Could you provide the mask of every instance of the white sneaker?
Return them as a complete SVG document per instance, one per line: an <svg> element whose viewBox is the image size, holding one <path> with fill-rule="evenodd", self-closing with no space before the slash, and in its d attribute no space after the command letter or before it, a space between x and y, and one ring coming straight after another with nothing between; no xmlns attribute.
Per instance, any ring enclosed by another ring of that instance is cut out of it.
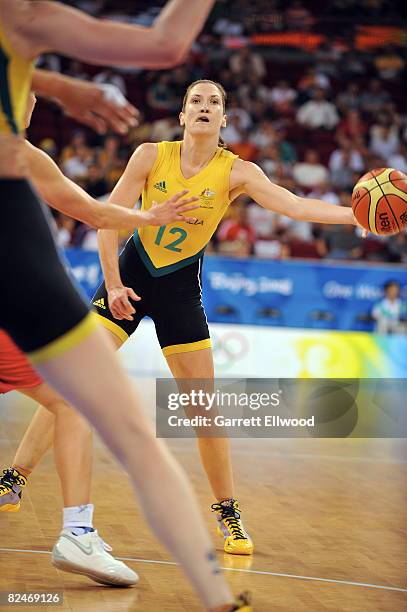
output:
<svg viewBox="0 0 407 612"><path fill-rule="evenodd" d="M103 541L99 536L97 530L81 535L77 536L73 534L68 530L63 530L54 546L52 553L52 562L54 566L64 571L81 574L86 576L99 583L114 586L128 586L135 585L139 579L138 575L121 561L117 560L105 550Z"/></svg>

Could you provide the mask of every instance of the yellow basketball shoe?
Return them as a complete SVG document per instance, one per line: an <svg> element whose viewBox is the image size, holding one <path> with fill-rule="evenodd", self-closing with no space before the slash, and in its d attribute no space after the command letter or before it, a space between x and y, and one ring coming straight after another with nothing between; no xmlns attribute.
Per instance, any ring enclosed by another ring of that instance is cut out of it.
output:
<svg viewBox="0 0 407 612"><path fill-rule="evenodd" d="M0 479L0 511L5 512L17 512L20 508L20 502L22 493L22 489L27 485L27 478L24 476L14 468L8 468L7 470L3 470L3 475Z"/></svg>
<svg viewBox="0 0 407 612"><path fill-rule="evenodd" d="M238 503L235 499L228 499L210 506L216 515L218 523L217 532L224 540L224 551L231 554L244 555L252 555L254 547L252 540L245 530L240 515Z"/></svg>
<svg viewBox="0 0 407 612"><path fill-rule="evenodd" d="M251 598L249 593L247 592L243 592L245 593L240 594L237 599L234 606L231 611L232 612L253 612L253 608L250 604L251 602Z"/></svg>

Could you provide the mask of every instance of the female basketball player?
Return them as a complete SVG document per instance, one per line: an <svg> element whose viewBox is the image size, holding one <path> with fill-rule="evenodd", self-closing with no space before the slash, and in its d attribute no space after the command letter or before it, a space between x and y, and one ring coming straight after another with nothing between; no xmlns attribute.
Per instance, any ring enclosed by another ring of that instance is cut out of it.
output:
<svg viewBox="0 0 407 612"><path fill-rule="evenodd" d="M0 481L0 511L17 511L20 506L21 491L29 475L42 456L54 441L55 462L61 483L64 505L63 529L80 537L93 530L92 518L93 506L90 502L92 447L92 433L88 424L77 412L70 408L56 392L40 378L26 358L5 333L0 330L0 394L16 389L40 404L42 408L37 411L16 455L12 468L4 471ZM94 200L79 187L64 176L50 157L26 141L26 159L30 178L40 195L50 206L96 227L121 227L125 229L151 222L161 226L163 215L170 222L183 219L181 214L186 212L186 200L180 200L180 194L163 205L152 208L152 217L148 217L144 212L133 211ZM90 577L94 576L108 584L135 584L135 573L103 551L98 557L98 568L95 559L82 567L82 572ZM35 103L35 96L30 93L24 127L29 126ZM115 571L112 577L112 567Z"/></svg>
<svg viewBox="0 0 407 612"><path fill-rule="evenodd" d="M158 228L147 228L136 231L117 261L118 235L116 231L101 231L99 240L101 260L105 281L95 294L93 304L116 346L121 346L136 329L141 319L148 314L154 321L159 342L170 369L176 379L214 379L213 359L208 327L202 303L200 278L203 252L228 206L238 195L245 193L265 208L297 219L322 223L356 223L351 209L340 208L317 200L300 198L270 182L258 166L244 161L218 145L221 128L226 125L226 94L222 86L211 81L201 80L189 85L184 100L179 122L185 127L183 142L144 143L134 153L121 179L111 194L111 199L132 206L142 192L142 208L148 210L154 200L161 201L183 187L199 198L200 208L194 213L198 220L193 223L184 222ZM253 551L253 545L242 524L234 492L229 447L226 439L202 436L198 441L202 461L217 501L211 508L216 512L226 553L249 554ZM183 390L188 390L184 381Z"/></svg>
<svg viewBox="0 0 407 612"><path fill-rule="evenodd" d="M218 570L212 547L187 480L164 446L155 438L151 427L141 411L133 387L114 356L108 339L96 325L86 306L70 282L57 255L41 206L28 181L23 140L21 135L34 58L45 52L54 51L89 62L154 67L174 64L189 47L203 23L214 0L171 0L151 29L99 21L86 17L80 12L52 2L17 0L0 0L0 78L1 82L0 113L0 196L4 220L0 227L0 261L13 261L13 266L1 267L0 285L7 288L0 305L0 324L36 365L40 374L50 381L57 390L92 422L107 444L129 473L138 492L142 507L153 529L179 561L208 609L218 612L249 609L242 600L233 605L230 591ZM60 538L53 559L63 566L65 549L78 546L74 536ZM101 544L91 533L89 539L89 549L97 553ZM186 502L189 509L188 517L178 521ZM26 293L31 295L30 310L25 307Z"/></svg>

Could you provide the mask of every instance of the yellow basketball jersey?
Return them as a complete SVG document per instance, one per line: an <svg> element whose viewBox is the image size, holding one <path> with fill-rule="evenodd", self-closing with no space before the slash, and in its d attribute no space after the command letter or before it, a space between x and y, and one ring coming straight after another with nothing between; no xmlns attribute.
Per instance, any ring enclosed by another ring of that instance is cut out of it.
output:
<svg viewBox="0 0 407 612"><path fill-rule="evenodd" d="M33 67L34 63L20 57L15 51L6 37L0 19L0 133L13 133L18 134L24 130L24 119L31 83Z"/></svg>
<svg viewBox="0 0 407 612"><path fill-rule="evenodd" d="M134 233L134 240L138 251L145 265L153 276L162 276L190 264L201 256L224 214L230 202L229 195L229 183L232 166L237 156L222 148L218 148L213 158L199 173L188 179L184 177L181 171L180 157L182 141L175 142L159 142L158 147L158 155L144 188L142 196L142 210L148 210L154 201L161 203L182 190L188 189L187 197L197 196L199 200L196 204L200 207L187 214L196 218L195 223L177 222L163 227L142 227Z"/></svg>

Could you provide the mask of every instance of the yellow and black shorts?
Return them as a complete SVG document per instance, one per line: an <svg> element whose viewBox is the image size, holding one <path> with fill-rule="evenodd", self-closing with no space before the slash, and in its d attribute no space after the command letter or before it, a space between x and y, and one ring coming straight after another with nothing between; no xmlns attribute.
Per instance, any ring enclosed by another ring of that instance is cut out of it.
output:
<svg viewBox="0 0 407 612"><path fill-rule="evenodd" d="M62 353L76 345L94 329L97 316L89 314L89 309L70 280L60 259L41 204L27 180L0 179L1 222L0 227L0 285L1 289L0 312L0 327L6 330L18 346L36 363L50 359Z"/></svg>
<svg viewBox="0 0 407 612"><path fill-rule="evenodd" d="M124 341L133 334L144 317L150 317L154 322L158 339L165 356L198 350L211 347L208 325L202 301L201 284L201 272L202 258L182 268L163 276L153 278L142 261L131 237L120 256L119 263L121 279L124 285L133 289L137 295L141 297L141 301L134 303L136 310L132 321L115 319L109 310L107 294L104 282L98 289L92 301L103 325Z"/></svg>

